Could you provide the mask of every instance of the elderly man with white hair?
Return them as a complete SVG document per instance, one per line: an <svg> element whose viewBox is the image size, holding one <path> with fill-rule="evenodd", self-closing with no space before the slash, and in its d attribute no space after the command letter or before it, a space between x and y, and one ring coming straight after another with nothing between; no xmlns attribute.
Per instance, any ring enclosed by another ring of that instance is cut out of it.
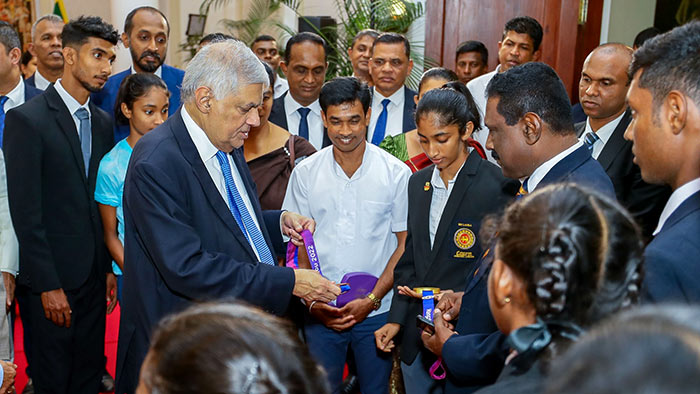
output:
<svg viewBox="0 0 700 394"><path fill-rule="evenodd" d="M262 94L269 81L263 65L243 43L229 40L206 46L192 59L186 69L181 91L183 106L163 124L143 137L134 148L126 177L124 191L125 247L124 283L117 366L117 393L134 393L138 379L139 368L147 351L152 330L163 316L182 310L194 302L225 298L241 299L275 314L284 314L295 296L307 301L332 301L340 292L339 287L312 270L294 270L276 265L275 251L283 251L283 233L298 245L302 245L301 230L314 230L314 220L289 212L261 211L254 185L241 150L250 128L259 125L258 107L262 104Z"/></svg>

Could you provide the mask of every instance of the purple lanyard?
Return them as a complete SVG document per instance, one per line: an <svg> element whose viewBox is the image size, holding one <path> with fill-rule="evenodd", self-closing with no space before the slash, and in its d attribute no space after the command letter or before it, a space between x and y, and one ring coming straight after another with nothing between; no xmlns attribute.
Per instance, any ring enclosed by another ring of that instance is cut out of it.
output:
<svg viewBox="0 0 700 394"><path fill-rule="evenodd" d="M318 257L317 249L316 249L312 234L309 230L305 229L301 233L306 251L312 268L313 269L323 276ZM286 256L286 266L295 269L299 269L298 260L298 247L293 243L289 241ZM342 293L350 290L350 286L347 284L339 284Z"/></svg>

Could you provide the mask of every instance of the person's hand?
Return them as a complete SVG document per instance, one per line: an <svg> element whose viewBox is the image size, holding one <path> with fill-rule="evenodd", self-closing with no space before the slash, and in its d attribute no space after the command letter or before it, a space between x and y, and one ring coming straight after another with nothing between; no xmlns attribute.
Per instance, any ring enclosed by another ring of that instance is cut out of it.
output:
<svg viewBox="0 0 700 394"><path fill-rule="evenodd" d="M441 317L446 321L453 321L457 319L461 307L462 299L464 292L446 292L441 295L437 304L435 308L445 312Z"/></svg>
<svg viewBox="0 0 700 394"><path fill-rule="evenodd" d="M0 394L10 393L14 392L14 387L17 365L10 362L0 360L0 364L2 367L4 373L2 383L0 387Z"/></svg>
<svg viewBox="0 0 700 394"><path fill-rule="evenodd" d="M352 316L355 324L359 323L365 320L368 315L374 310L374 302L368 298L364 297L365 298L359 298L351 301L340 309L342 314L348 316Z"/></svg>
<svg viewBox="0 0 700 394"><path fill-rule="evenodd" d="M107 314L111 314L115 308L117 304L117 283L116 276L112 273L107 273L106 280L106 294L107 310Z"/></svg>
<svg viewBox="0 0 700 394"><path fill-rule="evenodd" d="M281 218L282 224L282 232L289 237L291 241L298 247L303 247L304 245L301 233L304 229L308 230L313 234L315 230L315 221L312 219L293 212L284 211Z"/></svg>
<svg viewBox="0 0 700 394"><path fill-rule="evenodd" d="M399 294L419 299L422 299L422 294L419 293L414 291L411 287L405 286L397 286L397 291L398 289Z"/></svg>
<svg viewBox="0 0 700 394"><path fill-rule="evenodd" d="M14 300L15 290L16 284L14 275L10 273L6 272L2 272L2 274L6 295L6 313L8 313L11 307Z"/></svg>
<svg viewBox="0 0 700 394"><path fill-rule="evenodd" d="M395 346L393 339L399 332L401 327L398 323L386 323L386 324L374 332L376 345L378 349L384 352L390 352Z"/></svg>
<svg viewBox="0 0 700 394"><path fill-rule="evenodd" d="M343 331L353 326L356 322L352 315L344 315L339 308L334 307L325 303L319 302L312 302L309 312L312 316L327 327L337 331Z"/></svg>
<svg viewBox="0 0 700 394"><path fill-rule="evenodd" d="M457 332L452 330L451 326L443 319L441 310L436 308L433 313L433 321L435 328L434 335L424 329L421 334L421 339L425 347L437 356L441 356L443 347L446 341L452 336L458 334Z"/></svg>
<svg viewBox="0 0 700 394"><path fill-rule="evenodd" d="M295 282L293 290L294 295L303 299L308 303L315 301L326 303L335 300L341 291L338 285L322 276L316 271L308 269L294 269L295 278Z"/></svg>
<svg viewBox="0 0 700 394"><path fill-rule="evenodd" d="M68 328L71 324L71 309L64 292L62 288L52 290L41 293L41 300L43 308L45 312L45 317L50 320L55 324L59 326Z"/></svg>

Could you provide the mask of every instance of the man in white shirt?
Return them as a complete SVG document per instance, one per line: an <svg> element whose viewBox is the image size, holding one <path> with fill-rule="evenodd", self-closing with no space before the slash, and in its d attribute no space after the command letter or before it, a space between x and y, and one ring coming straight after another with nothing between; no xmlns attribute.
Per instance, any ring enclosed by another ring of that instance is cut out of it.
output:
<svg viewBox="0 0 700 394"><path fill-rule="evenodd" d="M292 134L305 138L318 150L330 144L321 117L321 110L318 100L321 88L323 84L327 67L325 41L315 33L303 32L294 36L287 41L284 60L280 65L289 82L289 90L273 103L269 118L271 122L287 130Z"/></svg>
<svg viewBox="0 0 700 394"><path fill-rule="evenodd" d="M289 89L289 85L286 79L278 75L278 69L280 62L280 57L276 39L269 35L259 35L252 43L251 48L258 58L268 64L272 68L275 78L274 88L273 86L274 99L281 97Z"/></svg>
<svg viewBox="0 0 700 394"><path fill-rule="evenodd" d="M32 26L32 42L27 46L30 53L37 58L37 68L35 74L26 80L27 84L43 91L52 83L62 76L64 65L61 36L64 23L61 18L53 14L49 14L38 19Z"/></svg>
<svg viewBox="0 0 700 394"><path fill-rule="evenodd" d="M407 227L407 188L410 171L406 165L381 149L368 143L364 138L371 110L369 88L355 77L341 77L326 83L321 92L321 102L324 122L333 145L318 152L295 167L292 173L283 205L284 209L296 211L315 220L317 224L315 243L322 272L331 280L340 282L347 273L365 272L379 278L373 289L369 289L367 295L351 301L341 308L320 302L308 304L309 313L306 317L305 328L306 341L313 356L326 370L333 390L337 390L342 380L343 370L349 348L353 351L360 388L363 393L387 393L392 361L390 355L378 354L374 339L374 332L386 323L392 295L393 269L403 253Z"/></svg>
<svg viewBox="0 0 700 394"><path fill-rule="evenodd" d="M357 78L370 86L373 86L372 77L370 76L369 65L372 53L372 49L374 42L380 33L373 29L363 29L355 35L351 44L347 51L349 57L353 68L353 76Z"/></svg>
<svg viewBox="0 0 700 394"><path fill-rule="evenodd" d="M670 185L673 191L662 212L652 240L645 250L645 277L642 292L648 302L677 302L696 303L700 301L700 67L697 57L700 52L700 21L693 21L647 41L634 54L630 72L633 77L627 97L633 119L624 137L633 141L634 159L641 169L641 174L645 182Z"/></svg>
<svg viewBox="0 0 700 394"><path fill-rule="evenodd" d="M470 81L467 85L482 115L482 123L485 119L486 103L486 87L495 75L506 71L513 67L532 61L538 61L541 55L541 45L543 34L542 26L533 18L525 16L512 18L505 25L502 40L498 42L498 56L499 64L495 70ZM482 128L471 136L483 146L485 146L489 133L489 128L482 124ZM487 160L497 164L490 151L486 150Z"/></svg>
<svg viewBox="0 0 700 394"><path fill-rule="evenodd" d="M370 62L370 74L374 83L372 98L372 111L367 138L371 143L378 146L386 136L393 136L416 129L414 114L416 105L414 99L417 93L404 85L406 80L413 67L413 62L410 56L410 45L408 40L402 35L395 33L383 33L375 41L372 48L372 58Z"/></svg>
<svg viewBox="0 0 700 394"><path fill-rule="evenodd" d="M633 163L632 142L624 140L624 133L630 123L631 115L627 110L626 97L630 81L627 71L632 58L632 49L620 43L602 44L588 55L584 63L579 84L579 100L587 117L586 121L575 124L578 137L588 147L593 157L601 164L613 183L618 201L630 211L642 228L645 238L650 239L664 205L670 193L668 187L657 185L650 185L642 180L639 167Z"/></svg>

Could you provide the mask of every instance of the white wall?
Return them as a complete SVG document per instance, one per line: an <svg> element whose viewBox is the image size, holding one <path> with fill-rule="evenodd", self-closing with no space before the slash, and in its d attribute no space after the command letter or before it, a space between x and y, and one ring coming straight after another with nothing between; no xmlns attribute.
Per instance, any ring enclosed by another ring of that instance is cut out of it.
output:
<svg viewBox="0 0 700 394"><path fill-rule="evenodd" d="M656 4L656 0L604 0L603 21L601 28L601 43L612 42L620 42L632 46L634 39L639 32L644 29L653 26Z"/></svg>

